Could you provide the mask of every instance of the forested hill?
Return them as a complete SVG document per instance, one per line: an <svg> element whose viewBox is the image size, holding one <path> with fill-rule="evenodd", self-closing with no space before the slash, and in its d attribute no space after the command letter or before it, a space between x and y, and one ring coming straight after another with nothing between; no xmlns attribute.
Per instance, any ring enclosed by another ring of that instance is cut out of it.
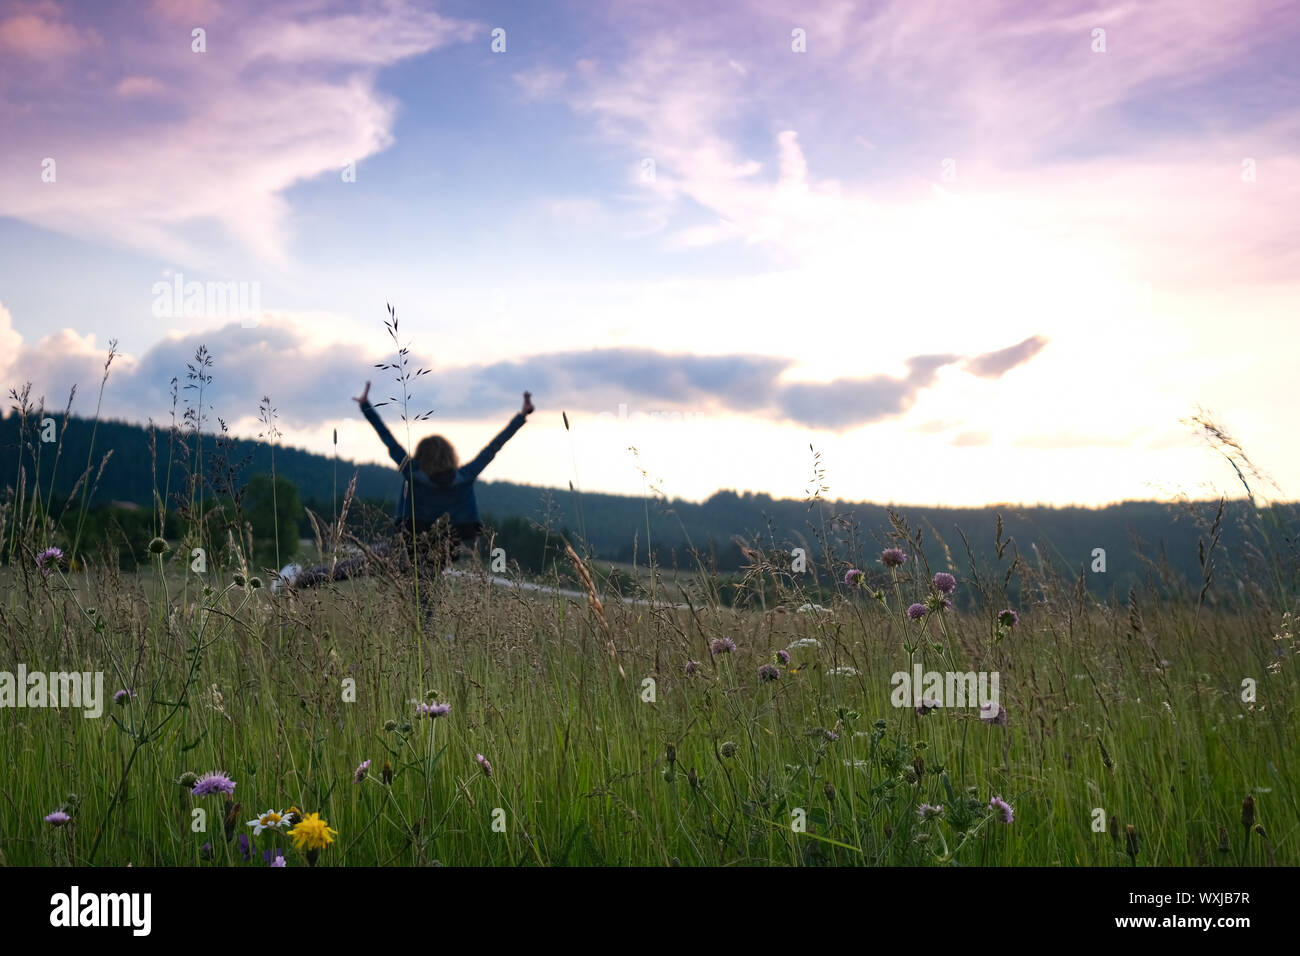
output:
<svg viewBox="0 0 1300 956"><path fill-rule="evenodd" d="M600 559L644 563L651 543L662 561L692 562L681 550L688 543L715 559L719 568L733 571L744 563L735 538L769 547L803 546L814 556L822 552L821 539L829 534L841 555L856 540L867 557L878 552L891 525L887 506L828 500L813 508L805 501L720 490L703 503L659 500L483 481L478 490L481 512L494 519L525 518L575 532ZM992 558L998 516L1024 559L1036 560L1034 549L1074 574L1093 565L1095 548L1106 550L1107 574L1088 576L1091 585L1108 591L1132 583L1150 568L1137 553L1189 580L1199 580L1198 542L1208 537L1203 521L1193 520L1187 509L1156 502L1129 502L1098 509L1003 506L984 508L903 507L898 509L913 529L922 529L933 562L946 544L957 567L967 564L962 532L982 561ZM155 487L166 488L168 459L172 459L171 491L182 487L184 461L198 461L193 451L174 446L167 428L156 430L156 460L146 427L119 422L71 419L63 434L53 486L56 498L71 491L91 459L92 482L106 452L112 452L94 487L91 507L126 502L149 506ZM296 484L303 502L328 516L355 472L358 498L391 508L401 487L393 468L364 465L281 446L275 449L275 472ZM34 466L39 465L41 487L49 490L57 445L33 440L31 422L27 447L20 445L18 416L0 418L0 486L15 487L21 451L29 495ZM203 436L204 474L221 471L234 476L234 487L271 468L271 448L264 442ZM1220 565L1245 552L1244 527L1255 520L1243 502L1232 502L1221 524ZM1269 516L1294 529L1297 507L1287 506ZM1214 505L1196 505L1201 518L1213 515ZM1295 535L1274 537L1293 548Z"/></svg>

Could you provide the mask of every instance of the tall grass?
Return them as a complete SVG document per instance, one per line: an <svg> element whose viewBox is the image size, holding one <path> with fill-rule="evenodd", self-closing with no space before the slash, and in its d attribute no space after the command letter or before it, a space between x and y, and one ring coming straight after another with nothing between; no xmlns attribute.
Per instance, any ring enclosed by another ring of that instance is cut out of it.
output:
<svg viewBox="0 0 1300 956"><path fill-rule="evenodd" d="M209 540L203 508L189 507L185 542L153 542L150 570L129 574L90 555L79 569L34 566L37 548L64 531L44 515L38 477L19 470L16 489L32 488L30 503L10 495L0 512L10 531L0 621L5 660L41 671L104 671L107 691L129 691L97 721L74 709L0 709L0 762L13 769L0 789L0 862L21 865L245 865L239 837L266 808L322 814L340 835L311 860L276 831L253 840L248 865L265 865L259 851L284 848L290 865L886 865L1213 866L1297 864L1300 832L1294 565L1274 537L1259 542L1263 583L1227 588L1219 519L1206 513L1201 578L1172 600L1153 584L1120 603L1101 602L1045 548L1003 539L950 542L896 514L889 529L861 529L848 514L810 526L822 559L805 574L791 567L792 540L751 541L739 608L719 605L720 581L700 554L693 569L671 572L685 607L643 606L601 593L588 556L567 551L588 598L500 589L482 573L456 578L414 574L424 554L376 556L373 576L276 599L262 586L242 533L228 532L228 560L191 571L188 543ZM892 675L913 665L1000 673L1005 723L982 719L977 709L893 707ZM193 796L183 775L223 769L238 783L232 799ZM199 403L190 420L197 434L211 365L204 353L190 370ZM931 579L939 570L957 576L956 606L942 609ZM637 596L666 594L668 568L650 567ZM1019 624L998 626L1012 581L1020 585ZM876 560L881 547L902 547L909 561L887 569ZM184 496L198 505L204 478L189 469ZM450 704L444 717L418 717L418 706ZM1012 824L989 806L995 796L1014 807ZM352 490L328 539L338 546ZM43 822L57 808L72 816L62 828ZM931 607L919 622L904 613L913 602ZM922 805L944 809L923 820Z"/></svg>

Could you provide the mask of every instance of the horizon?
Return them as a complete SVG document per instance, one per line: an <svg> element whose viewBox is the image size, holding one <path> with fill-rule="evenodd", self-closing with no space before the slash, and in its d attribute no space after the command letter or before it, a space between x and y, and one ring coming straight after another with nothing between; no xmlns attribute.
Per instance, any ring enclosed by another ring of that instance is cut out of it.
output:
<svg viewBox="0 0 1300 956"><path fill-rule="evenodd" d="M1052 510L1102 510L1136 504L1213 504L1220 500L1219 496L1196 498L1130 498L1094 504L1071 502L1064 503L992 501L971 505L948 505L929 502L856 499L829 496L822 499L828 505L855 505L892 509L957 510L1029 509ZM802 502L808 500L807 496L776 494L758 489L719 487L701 498L688 498L680 496L665 496L665 501L702 505L718 494L729 493L739 496L768 496L772 501ZM607 491L599 489L566 488L558 485L544 485L526 481L486 478L483 482L489 484L508 484L542 490L641 499L646 497L645 493ZM392 473L395 490L399 490L400 478L389 459L370 461L339 457L337 463L358 467L375 467ZM336 456L300 446L277 443L276 447L313 455L333 462ZM117 418L101 418L100 422L108 422L144 430L150 427L164 428L156 423L140 423ZM1300 505L1300 499L1268 499L1261 507ZM1223 495L1226 504L1247 503L1251 500L1245 493L1235 496ZM260 438L230 434L232 439L260 444L268 444ZM0 412L0 421L15 417L17 413L12 408ZM205 431L204 438L217 438L218 432ZM187 435L193 433L181 428L181 433Z"/></svg>
<svg viewBox="0 0 1300 956"><path fill-rule="evenodd" d="M500 431L528 388L538 409L483 479L638 496L651 486L687 502L733 487L780 497L809 485L815 451L842 501L926 500L926 507L982 507L1017 500L1062 507L1175 498L1212 501L1237 487L1233 470L1185 425L1202 407L1259 459L1281 496L1300 494L1300 446L1291 440L1289 318L1300 296L1300 100L1257 91L1300 87L1300 18L1281 0L1251 0L1226 9L1160 0L1141 7L1007 2L778 5L736 1L702 12L686 4L520 10L501 3L364 0L345 14L329 0L266 8L247 0L156 0L126 9L72 0L0 0L0 332L0 388L61 396L78 384L76 412L92 411L110 340L119 348L103 395L105 416L154 418L201 343L214 355L211 407L238 437L258 434L257 402L268 395L286 443L323 455L338 451L363 464L387 461L351 399L370 378L378 400L394 395L391 373L374 368L410 346L412 408L469 455ZM397 307L398 336L384 331L385 302Z"/></svg>

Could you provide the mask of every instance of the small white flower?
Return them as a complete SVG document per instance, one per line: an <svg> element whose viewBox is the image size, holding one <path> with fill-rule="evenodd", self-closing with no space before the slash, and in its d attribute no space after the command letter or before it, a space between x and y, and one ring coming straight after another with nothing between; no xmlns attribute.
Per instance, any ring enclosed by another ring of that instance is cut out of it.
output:
<svg viewBox="0 0 1300 956"><path fill-rule="evenodd" d="M842 666L828 670L828 676L843 676L850 677L857 676L858 672L854 668L847 666Z"/></svg>
<svg viewBox="0 0 1300 956"><path fill-rule="evenodd" d="M788 650L794 650L804 648L820 648L821 644L819 640L815 638L810 637L796 640L789 645Z"/></svg>
<svg viewBox="0 0 1300 956"><path fill-rule="evenodd" d="M284 814L280 811L268 810L256 819L248 821L246 824L254 828L254 837L260 835L263 830L270 829L280 830L285 824Z"/></svg>

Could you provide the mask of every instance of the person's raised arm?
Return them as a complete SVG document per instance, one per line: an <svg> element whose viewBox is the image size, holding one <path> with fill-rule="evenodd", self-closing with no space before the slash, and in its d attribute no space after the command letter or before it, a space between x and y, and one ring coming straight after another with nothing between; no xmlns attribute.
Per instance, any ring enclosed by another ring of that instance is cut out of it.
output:
<svg viewBox="0 0 1300 956"><path fill-rule="evenodd" d="M396 440L368 400L370 384L368 380L361 396L353 398L358 402L363 414L373 427L389 452L390 456L398 467L405 472L410 469L411 461L402 445Z"/></svg>
<svg viewBox="0 0 1300 956"><path fill-rule="evenodd" d="M531 414L535 409L531 402L531 393L525 390L523 404L521 410L499 434L470 462L463 467L462 471L472 478L476 477L491 461L504 445L518 430L525 423L527 415Z"/></svg>

